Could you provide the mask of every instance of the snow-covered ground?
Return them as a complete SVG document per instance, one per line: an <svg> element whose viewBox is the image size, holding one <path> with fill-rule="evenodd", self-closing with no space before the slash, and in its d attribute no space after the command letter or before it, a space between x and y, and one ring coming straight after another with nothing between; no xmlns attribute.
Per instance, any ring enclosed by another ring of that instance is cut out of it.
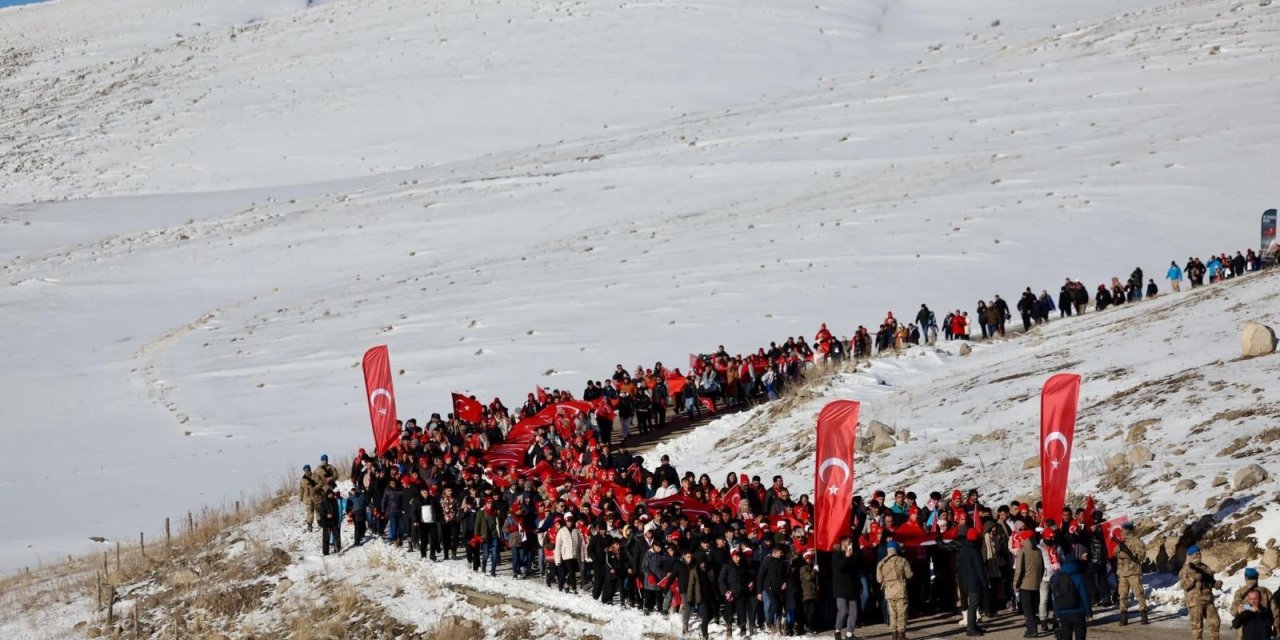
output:
<svg viewBox="0 0 1280 640"><path fill-rule="evenodd" d="M11 363L0 374L0 444L10 455L0 474L0 502L25 505L21 526L0 530L0 567L16 568L84 549L89 535L129 539L200 503L227 500L319 455L348 453L369 438L357 359L367 346L389 343L402 416L441 411L451 390L515 398L537 385L576 389L620 363L675 361L718 344L740 351L788 335L810 335L822 320L844 335L894 309L909 316L921 301L940 311L1074 277L1093 284L1141 265L1154 277L1171 258L1251 246L1273 190L1280 126L1264 106L1275 100L1277 6L1213 1L877 1L533 2L374 0L293 1L61 0L0 12L0 346ZM929 441L968 417L923 410L936 396L922 387L917 402L883 418ZM1112 356L1082 349L1069 358L1105 370ZM987 385L946 401L986 406ZM1156 466L1175 457L1157 449Z"/></svg>

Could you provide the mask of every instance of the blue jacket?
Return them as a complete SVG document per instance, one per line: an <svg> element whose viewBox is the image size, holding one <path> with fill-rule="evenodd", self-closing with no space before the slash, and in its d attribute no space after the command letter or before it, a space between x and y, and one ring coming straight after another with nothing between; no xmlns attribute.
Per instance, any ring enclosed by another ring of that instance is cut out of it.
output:
<svg viewBox="0 0 1280 640"><path fill-rule="evenodd" d="M1171 281L1180 281L1182 278L1182 271L1176 264L1171 266L1167 272L1167 279Z"/></svg>
<svg viewBox="0 0 1280 640"><path fill-rule="evenodd" d="M1052 580L1071 580L1076 590L1080 605L1070 609L1059 608L1059 602L1053 602L1055 617L1060 618L1067 615L1082 614L1087 618L1093 616L1088 593L1083 577L1080 573L1080 563L1074 559L1063 563L1060 571Z"/></svg>

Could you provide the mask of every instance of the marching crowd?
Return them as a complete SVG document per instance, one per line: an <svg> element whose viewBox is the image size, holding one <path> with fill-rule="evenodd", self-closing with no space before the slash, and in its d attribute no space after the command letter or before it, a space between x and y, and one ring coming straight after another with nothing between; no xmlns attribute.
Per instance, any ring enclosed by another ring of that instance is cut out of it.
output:
<svg viewBox="0 0 1280 640"><path fill-rule="evenodd" d="M1082 640L1095 609L1119 605L1119 624L1127 625L1130 595L1135 599L1141 624L1150 620L1140 577L1148 552L1130 523L1107 522L1091 503L1056 515L1024 502L985 503L978 491L877 492L855 497L850 532L830 555L815 553L811 497L786 487L782 478L729 474L719 485L705 473L679 472L665 455L654 465L626 449L633 434L663 427L671 414L691 419L720 408L774 400L786 386L800 383L808 367L938 338L934 312L923 304L913 323L900 324L890 312L874 336L863 326L846 342L822 326L812 342L795 336L748 355L730 355L722 346L711 354L691 356L687 374L656 363L652 368L616 369L607 381L588 381L580 399L563 390L532 393L513 411L494 398L470 424L454 414L404 422L399 446L378 457L359 450L347 474L353 484L344 497L337 489L340 472L324 455L315 470L305 465L299 487L309 531L319 521L322 552L341 551L344 523L349 524L355 545L379 539L433 561L463 560L474 571L496 575L501 564L516 579L540 578L554 588L649 613L680 612L687 632L695 616L703 639L714 621L731 634L799 634L830 627L833 611L837 639L856 639L859 625L884 621L898 640L905 640L908 618L942 612L961 612L967 636L982 635L981 621L1020 610L1028 638L1056 629L1060 638ZM1210 640L1218 640L1218 619L1212 591L1217 581L1191 546L1180 575L1196 640L1207 625ZM1265 640L1280 629L1280 606L1252 572L1253 583L1238 591L1230 611L1245 640ZM1260 268L1253 252L1239 261L1223 256L1171 266L1166 275L1176 292L1185 274L1193 288ZM1099 286L1095 311L1159 293L1137 268L1126 282ZM1009 305L997 295L976 307L981 336L1002 336L1012 315ZM1025 328L1047 321L1056 304L1045 290L1038 297L1028 288L1015 305ZM1056 303L1061 315L1084 312L1090 301L1083 284L1067 279ZM945 339L971 339L968 313L958 310L943 319Z"/></svg>

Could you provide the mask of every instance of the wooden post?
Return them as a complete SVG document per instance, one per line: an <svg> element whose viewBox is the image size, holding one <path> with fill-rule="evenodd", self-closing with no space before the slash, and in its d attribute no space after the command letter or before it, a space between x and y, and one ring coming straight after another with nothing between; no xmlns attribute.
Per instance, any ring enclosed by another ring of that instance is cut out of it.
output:
<svg viewBox="0 0 1280 640"><path fill-rule="evenodd" d="M237 519L240 517L241 509L241 504L239 500L235 501L235 512Z"/></svg>
<svg viewBox="0 0 1280 640"><path fill-rule="evenodd" d="M104 576L109 575L108 562L108 552L104 550L103 559L103 572Z"/></svg>
<svg viewBox="0 0 1280 640"><path fill-rule="evenodd" d="M188 531L189 533L194 532L194 522L192 513L188 510L187 517Z"/></svg>
<svg viewBox="0 0 1280 640"><path fill-rule="evenodd" d="M140 540L140 548L142 556L145 558L145 541L144 532L140 532L139 536Z"/></svg>
<svg viewBox="0 0 1280 640"><path fill-rule="evenodd" d="M166 517L165 520L165 525L164 529L165 531L166 545L167 549L171 552L171 539L170 518Z"/></svg>
<svg viewBox="0 0 1280 640"><path fill-rule="evenodd" d="M114 623L114 613L113 609L115 598L115 591L114 586L111 586L107 606L107 625L111 627Z"/></svg>
<svg viewBox="0 0 1280 640"><path fill-rule="evenodd" d="M96 603L97 601L96 611L101 611L102 607L102 574L99 572L95 572L97 590L96 588Z"/></svg>
<svg viewBox="0 0 1280 640"><path fill-rule="evenodd" d="M117 573L118 576L122 576L121 551L121 545L117 540L116 547Z"/></svg>
<svg viewBox="0 0 1280 640"><path fill-rule="evenodd" d="M139 610L141 599L135 600L135 602L133 609L133 635L135 639L140 638L140 621Z"/></svg>

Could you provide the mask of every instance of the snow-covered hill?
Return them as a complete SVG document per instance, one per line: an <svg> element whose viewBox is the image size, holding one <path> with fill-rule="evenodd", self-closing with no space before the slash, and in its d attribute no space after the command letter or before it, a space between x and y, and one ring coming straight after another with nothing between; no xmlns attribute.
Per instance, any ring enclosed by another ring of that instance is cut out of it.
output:
<svg viewBox="0 0 1280 640"><path fill-rule="evenodd" d="M895 430L897 445L873 454L861 449L856 460L859 492L911 490L920 495L976 488L992 503L1038 499L1040 489L1039 448L1040 387L1051 374L1071 370L1083 376L1069 492L1078 508L1092 494L1110 517L1129 515L1147 539L1151 561L1165 567L1164 558L1177 560L1188 545L1200 540L1210 565L1236 574L1247 562L1259 567L1263 552L1280 538L1280 486L1274 476L1280 454L1280 355L1242 359L1240 335L1244 322L1257 321L1274 327L1280 324L1279 269L1234 281L1049 323L1019 338L974 346L969 356L961 355L961 341L908 349L896 357L877 359L786 402L727 417L691 435L662 445L651 454L691 461L718 481L728 472L782 473L790 486L812 487L815 419L820 408L835 398L859 399L864 432L875 420ZM1239 473L1255 463L1271 474L1254 483ZM1272 553L1266 571L1280 569L1280 555Z"/></svg>
<svg viewBox="0 0 1280 640"><path fill-rule="evenodd" d="M0 474L0 501L37 504L23 515L27 526L0 531L0 566L17 567L82 549L87 536L131 537L198 503L230 499L279 472L367 439L357 358L368 345L389 343L404 416L442 409L449 390L515 397L538 385L576 389L620 363L675 361L720 343L739 351L788 335L809 334L823 320L845 335L895 309L971 307L976 298L1055 286L1064 275L1094 283L1142 265L1154 275L1171 258L1246 247L1257 241L1257 214L1272 202L1279 125L1263 106L1275 100L1277 6L1197 0L887 2L540 2L336 0L303 10L301 2L61 1L0 12L0 280L1 346L12 364L0 373L1 445L13 454Z"/></svg>

